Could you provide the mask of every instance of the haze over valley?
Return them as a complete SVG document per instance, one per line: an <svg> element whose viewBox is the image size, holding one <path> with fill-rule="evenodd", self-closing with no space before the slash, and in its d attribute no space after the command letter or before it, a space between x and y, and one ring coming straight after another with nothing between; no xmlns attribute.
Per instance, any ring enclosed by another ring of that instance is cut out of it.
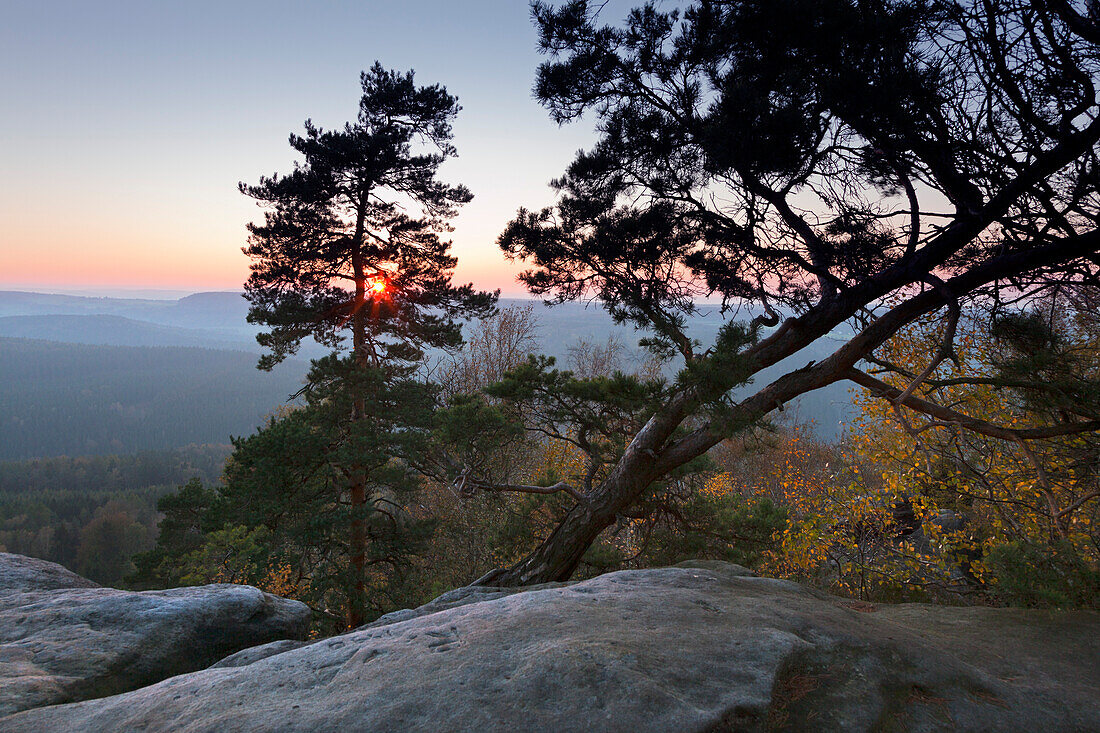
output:
<svg viewBox="0 0 1100 733"><path fill-rule="evenodd" d="M193 444L228 444L230 436L248 435L269 415L300 389L311 359L328 352L315 344L305 344L298 356L265 373L255 368L260 349L254 338L259 329L246 323L247 303L238 292L202 292L171 300L81 296L2 291L0 303L0 460L18 460L56 456L123 454L146 450L169 450ZM623 345L623 369L636 368L646 356L636 344L641 335L631 327L616 325L602 307L572 303L548 307L537 301L502 300L501 306L534 302L539 325L538 334L543 353L556 357L562 369L570 367L569 348L581 341L600 345L613 336ZM820 437L837 438L845 418L851 414L848 387L839 385L804 396L789 410L791 419L812 423ZM705 307L689 331L704 344L712 343L722 321L716 307ZM831 351L832 341L827 338L789 361L818 359Z"/></svg>

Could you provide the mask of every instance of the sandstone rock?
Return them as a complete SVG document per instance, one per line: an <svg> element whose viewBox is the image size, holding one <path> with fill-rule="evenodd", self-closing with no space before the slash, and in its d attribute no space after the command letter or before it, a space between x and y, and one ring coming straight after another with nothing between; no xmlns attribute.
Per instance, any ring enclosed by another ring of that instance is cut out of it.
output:
<svg viewBox="0 0 1100 733"><path fill-rule="evenodd" d="M466 586L448 591L430 602L416 608L398 610L382 616L374 621L359 627L359 630L373 628L432 614L441 611L473 603L505 597L512 594L550 587L564 587L569 583L548 583L521 588L507 588L480 586ZM242 650L215 663L212 668L243 666L269 657L316 643L317 641L303 641L282 640Z"/></svg>
<svg viewBox="0 0 1100 733"><path fill-rule="evenodd" d="M712 564L612 573L579 583L519 592L471 590L452 600L480 600L359 630L239 666L206 669L113 697L28 711L0 720L3 731L340 731L693 731L791 729L804 730L1100 730L1100 683L1095 672L1100 653L1100 616L1092 613L1056 614L997 609L869 605L837 599L789 582L752 576L736 566Z"/></svg>
<svg viewBox="0 0 1100 733"><path fill-rule="evenodd" d="M82 577L55 563L15 554L0 552L0 595L19 592L74 588L90 588L99 587L97 583Z"/></svg>
<svg viewBox="0 0 1100 733"><path fill-rule="evenodd" d="M247 648L230 655L213 664L209 668L222 668L241 667L272 656L304 647L317 642L311 641L288 639L280 640Z"/></svg>
<svg viewBox="0 0 1100 733"><path fill-rule="evenodd" d="M385 615L359 628L364 629L374 628L408 620L475 603L503 598L518 593L524 593L543 589L565 587L573 583L545 583L545 584L521 587L467 586L450 590L429 602L416 608L400 610Z"/></svg>
<svg viewBox="0 0 1100 733"><path fill-rule="evenodd" d="M280 638L300 636L305 633L311 616L307 607L300 603L276 597L247 586L218 585L136 593L101 587L52 563L3 552L0 556L0 715L40 706L119 693L203 667L233 651Z"/></svg>

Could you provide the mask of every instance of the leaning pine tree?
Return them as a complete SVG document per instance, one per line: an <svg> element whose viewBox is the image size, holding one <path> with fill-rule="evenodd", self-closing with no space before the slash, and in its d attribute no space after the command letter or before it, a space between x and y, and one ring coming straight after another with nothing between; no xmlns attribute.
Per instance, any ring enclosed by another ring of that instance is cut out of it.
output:
<svg viewBox="0 0 1100 733"><path fill-rule="evenodd" d="M539 69L535 93L559 124L589 116L601 133L592 149L581 152L556 184L561 195L556 207L520 212L499 239L504 252L531 265L522 277L532 294L559 301L597 297L617 319L651 331L650 346L683 364L677 380L637 402L638 424L614 451L589 448L593 468L578 482L526 487L481 481L485 489L567 494L572 506L543 543L520 562L482 578L481 583L520 585L568 579L598 536L616 523L660 509L650 489L721 442L805 393L842 380L860 385L901 413L921 413L943 425L1026 443L1100 429L1085 394L1068 400L1057 424L1000 425L926 398L922 388L946 360L955 360L954 339L960 312L978 305L1002 319L1063 288L1094 289L1100 284L1100 24L1094 3L1072 0L702 0L681 3L645 2L618 25L606 24L607 2L533 3L542 51L550 57ZM883 357L883 345L911 323L938 318L943 338L921 367L909 371ZM758 314L747 323L727 326L713 343L697 343L685 327L704 295ZM564 379L536 362L514 376L507 397L561 409L544 398L545 385ZM826 358L779 365L829 333L850 332ZM576 390L575 428L559 437L576 442L601 397ZM991 384L986 374L965 371L958 384ZM1043 390L1042 376L1030 375L1026 387Z"/></svg>
<svg viewBox="0 0 1100 733"><path fill-rule="evenodd" d="M386 464L373 459L387 449L385 435L395 438L394 454L408 445L408 435L396 425L386 432L377 429L378 408L409 387L409 381L426 348L452 349L461 345L460 319L488 315L497 296L450 282L456 259L449 254L450 243L440 238L458 207L473 198L467 188L437 181L438 166L454 153L451 124L460 107L441 85L416 87L412 73L394 73L377 64L361 75L362 93L357 120L337 130L324 130L307 120L304 135L291 135L290 144L304 159L288 174L261 178L258 185L241 184L240 189L266 209L264 222L249 225L250 239L245 251L253 260L245 290L251 305L249 321L268 328L257 339L268 350L258 365L267 370L294 353L307 336L335 351L333 356L315 363L306 387L331 405L347 401L347 421L336 430L329 424L321 431L337 443L316 446L317 470L340 476L341 488L334 502L346 508L348 561L347 623L353 627L363 621L363 592L368 560L368 531L373 513L383 512L384 492L376 487Z"/></svg>

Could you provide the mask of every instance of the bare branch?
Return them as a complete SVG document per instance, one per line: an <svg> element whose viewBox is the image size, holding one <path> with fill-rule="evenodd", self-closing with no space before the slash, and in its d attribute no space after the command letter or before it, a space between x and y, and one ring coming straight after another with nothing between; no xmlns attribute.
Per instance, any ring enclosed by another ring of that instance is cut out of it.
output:
<svg viewBox="0 0 1100 733"><path fill-rule="evenodd" d="M1045 439L1100 430L1100 421L1069 423L1039 428L1013 429L975 418L945 407L914 396L910 396L901 402L905 406L967 430L992 437L1013 441ZM893 402L902 396L902 391L858 369L850 368L843 374L845 378L868 389L876 396L884 398Z"/></svg>
<svg viewBox="0 0 1100 733"><path fill-rule="evenodd" d="M550 486L546 486L515 484L503 484L488 482L471 476L468 472L463 472L454 485L454 489L461 494L468 494L470 488L494 492L503 492L548 495L559 493L565 493L571 496L580 503L588 502L588 497L566 482L560 481Z"/></svg>

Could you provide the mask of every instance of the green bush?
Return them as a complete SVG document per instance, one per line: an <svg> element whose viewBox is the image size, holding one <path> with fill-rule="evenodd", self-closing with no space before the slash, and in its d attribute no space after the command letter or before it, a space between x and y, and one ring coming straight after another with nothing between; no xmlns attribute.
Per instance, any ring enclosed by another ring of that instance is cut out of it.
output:
<svg viewBox="0 0 1100 733"><path fill-rule="evenodd" d="M1030 607L1073 607L1100 608L1100 571L1079 554L1070 543L1064 542L1047 545L1019 542L994 547L987 554L984 562L991 576L991 591L994 598L1006 604Z"/></svg>

